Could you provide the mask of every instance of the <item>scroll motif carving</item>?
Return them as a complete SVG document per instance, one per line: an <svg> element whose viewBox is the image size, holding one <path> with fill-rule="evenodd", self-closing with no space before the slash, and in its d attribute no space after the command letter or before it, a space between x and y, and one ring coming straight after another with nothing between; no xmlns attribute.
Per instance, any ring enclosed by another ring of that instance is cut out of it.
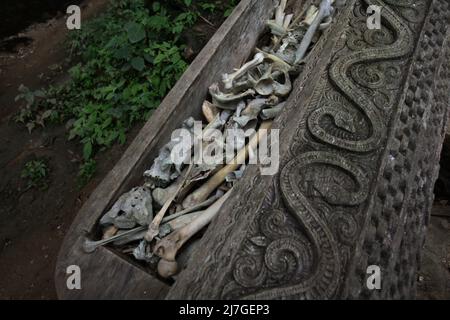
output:
<svg viewBox="0 0 450 320"><path fill-rule="evenodd" d="M368 119L371 131L370 136L362 140L348 140L337 137L321 129L318 120L321 115L325 115L332 116L336 114L339 118L342 118L341 113L335 106L326 106L313 113L311 120L309 122L309 129L314 136L318 139L341 148L356 152L368 152L377 148L380 144L385 125L381 119L374 101L348 76L348 72L352 66L363 62L377 60L385 60L402 57L410 53L413 49L412 32L404 20L403 20L390 8L385 6L383 12L383 16L391 27L395 29L397 36L396 40L391 44L384 44L378 47L365 49L341 57L331 65L329 74L331 80L364 114ZM383 76L378 75L378 79L371 83L369 83L369 87L379 87L383 82ZM382 1L367 1L371 4L383 5ZM377 74L372 69L372 74L376 76ZM350 114L348 118L353 118ZM365 82L366 86L369 82Z"/></svg>
<svg viewBox="0 0 450 320"><path fill-rule="evenodd" d="M246 246L245 254L240 254L234 263L233 281L226 286L222 294L227 298L277 298L281 297L304 298L331 298L338 295L340 279L346 270L351 249L362 228L361 206L368 198L370 181L374 177L350 157L341 156L339 152L325 151L317 140L338 150L345 150L356 155L378 153L385 138L387 122L382 118L390 114L396 93L401 86L401 75L406 65L391 61L411 54L414 46L414 36L407 22L393 9L381 1L366 1L360 3L383 5L386 24L381 32L348 32L353 35L347 42L349 53L340 55L330 66L327 80L335 88L330 92L326 91L318 101L317 107L312 108L306 122L308 132L299 127L299 132L316 140L311 144L318 151L300 152L284 165L279 178L279 189L283 200L281 205L268 207L254 226ZM270 226L282 227L286 222L286 214L295 217L305 235L304 239L271 232ZM289 275L283 278L276 274ZM309 143L305 135L303 142Z"/></svg>
<svg viewBox="0 0 450 320"><path fill-rule="evenodd" d="M190 272L182 285L175 287L184 291L180 294L172 290L175 297L233 299L240 298L301 299L391 297L408 297L414 284L414 267L417 263L420 239L413 238L422 231L426 222L420 211L428 207L431 191L437 145L433 138L439 136L448 100L449 67L440 65L441 53L448 27L444 19L449 16L450 6L447 0L350 0L347 4L343 18L340 38L324 38L333 40L333 56L328 60L312 57L315 65L330 62L326 70L309 65L306 70L315 82L305 88L305 79L298 81L305 91L297 90L293 98L296 103L287 103L286 113L281 115L281 134L290 144L282 150L281 173L272 179L255 176L253 180L244 179L239 190L243 193L215 227L220 236L209 248L211 253L202 263L199 272ZM366 266L379 263L388 274L380 292L368 292L364 289ZM373 4L383 6L383 25L381 30L366 30L366 7ZM420 156L415 155L420 140L423 145ZM427 135L420 139L421 132Z"/></svg>

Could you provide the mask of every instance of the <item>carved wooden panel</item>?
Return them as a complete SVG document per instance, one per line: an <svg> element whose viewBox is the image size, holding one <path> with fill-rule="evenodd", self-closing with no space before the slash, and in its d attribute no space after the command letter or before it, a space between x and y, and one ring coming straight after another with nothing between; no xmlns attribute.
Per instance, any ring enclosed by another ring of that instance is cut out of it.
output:
<svg viewBox="0 0 450 320"><path fill-rule="evenodd" d="M186 270L181 273L167 297L197 299L225 298L302 299L347 298L413 298L415 293L416 273L433 197L433 186L437 177L439 157L448 114L450 83L450 50L448 30L450 14L449 0L353 0L339 13L335 27L329 29L313 51L287 103L286 109L274 126L281 129L281 165L279 174L272 177L260 176L258 168L251 166L237 187L234 198L224 205L219 216L209 228ZM366 25L368 5L382 5L382 30L369 30ZM382 290L368 290L366 285L368 265L379 265L382 272Z"/></svg>

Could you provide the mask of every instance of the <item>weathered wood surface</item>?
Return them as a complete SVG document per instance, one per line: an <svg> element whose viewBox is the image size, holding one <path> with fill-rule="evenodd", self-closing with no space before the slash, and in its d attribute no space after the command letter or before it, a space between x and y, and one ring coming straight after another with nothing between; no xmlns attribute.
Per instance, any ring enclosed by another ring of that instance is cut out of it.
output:
<svg viewBox="0 0 450 320"><path fill-rule="evenodd" d="M82 242L99 218L118 196L140 182L141 176L171 132L189 115L199 115L200 105L206 95L206 88L224 72L245 61L264 27L264 22L271 14L272 1L248 0L241 3L170 93L113 170L97 189L79 213L62 247L56 272L57 291L60 298L169 298L206 299L250 298L285 299L371 298L410 298L414 296L417 268L433 198L433 186L437 177L440 149L445 131L448 112L450 81L449 67L450 53L448 32L449 0L348 0L344 9L340 11L332 28L328 29L310 55L281 116L273 126L280 129L281 172L274 176L261 176L258 167L250 166L216 219L211 224L185 270L179 275L175 284L170 287L107 249L101 248L92 255L81 253ZM381 31L369 31L366 26L365 8L369 4L382 5L383 27ZM67 290L65 268L71 264L81 265L83 290ZM365 287L368 265L379 265L382 272L382 290L370 291Z"/></svg>
<svg viewBox="0 0 450 320"><path fill-rule="evenodd" d="M200 119L201 105L207 94L207 87L232 67L238 67L248 58L265 26L265 22L273 12L273 4L271 0L243 0L223 24L170 92L138 135L114 168L97 188L83 206L73 223L61 247L55 273L56 287L59 299L120 299L124 298L147 299L163 298L168 286L148 273L105 248L100 248L92 254L86 254L81 250L84 240L92 231L97 221L120 195L142 182L142 173L151 166L152 160L156 157L161 146L169 141L172 130L180 127L183 120L191 116ZM68 290L66 284L66 268L71 265L80 265L82 277L82 290Z"/></svg>
<svg viewBox="0 0 450 320"><path fill-rule="evenodd" d="M280 129L281 171L276 177L260 176L258 167L249 168L230 199L225 205L202 239L201 250L195 251L187 269L182 272L166 298L209 299L252 298L275 299L341 299L414 298L417 268L433 201L433 186L437 177L440 150L445 132L450 90L449 5L449 0L366 0L348 0L344 11L340 13L337 25L329 29L310 57L303 75L297 82L284 111L273 127ZM366 7L370 4L382 6L383 26L382 31L369 31L366 25ZM378 265L381 269L381 290L369 290L366 286L368 265Z"/></svg>

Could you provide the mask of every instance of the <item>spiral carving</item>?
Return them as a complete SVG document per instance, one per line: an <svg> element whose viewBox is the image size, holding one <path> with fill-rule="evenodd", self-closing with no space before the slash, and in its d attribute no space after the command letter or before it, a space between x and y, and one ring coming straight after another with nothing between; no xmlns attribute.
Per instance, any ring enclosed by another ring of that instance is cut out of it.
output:
<svg viewBox="0 0 450 320"><path fill-rule="evenodd" d="M348 245L352 245L357 237L358 229L358 225L355 219L352 215L341 212L336 212L331 219L331 223L334 227L336 235L342 243Z"/></svg>
<svg viewBox="0 0 450 320"><path fill-rule="evenodd" d="M309 269L312 255L306 243L294 237L288 238L281 238L274 241L268 246L264 257L267 268L274 273L285 276L291 276L298 273L301 273Z"/></svg>
<svg viewBox="0 0 450 320"><path fill-rule="evenodd" d="M266 275L265 269L263 268L261 263L253 256L244 256L239 259L236 263L236 267L233 274L235 279L237 283L244 287L249 288L260 286L264 282Z"/></svg>
<svg viewBox="0 0 450 320"><path fill-rule="evenodd" d="M340 156L335 150L343 149L358 154L372 154L381 144L385 128L380 110L391 104L389 93L382 90L395 90L397 83L388 79L397 77L401 69L389 61L409 55L413 48L413 35L407 23L392 9L379 0L360 0L368 5L379 5L383 7L383 18L389 27L376 32L366 32L363 27L355 27L356 41L346 43L348 48L355 51L349 54L338 55L329 68L329 78L338 92L332 94L326 93L322 95L323 99L312 100L311 106L322 103L310 113L306 121L306 127L315 139L314 143L318 148L303 149L294 155L282 168L279 179L279 187L283 205L273 205L265 208L246 241L253 244L252 250L238 256L234 263L233 282L224 291L224 296L257 299L271 299L283 297L302 299L320 299L336 297L351 245L356 241L361 227L353 214L368 198L370 181L367 173L352 161L352 156ZM303 238L297 230L291 233L289 224L294 218L299 223ZM320 149L321 142L336 148L332 152L311 150ZM320 205L331 208L328 212L320 209ZM363 21L356 15L357 25ZM310 136L304 135L310 145ZM375 65L382 61L382 66Z"/></svg>
<svg viewBox="0 0 450 320"><path fill-rule="evenodd" d="M404 56L410 53L413 47L413 37L412 32L405 21L396 14L394 10L384 5L383 1L375 0L363 0L369 5L376 5L383 6L383 16L386 20L388 24L394 28L396 32L396 39L393 43L371 48L364 49L341 57L330 66L329 76L331 80L344 94L366 117L371 130L370 136L357 140L347 140L324 131L318 120L323 116L336 114L338 109L332 106L327 106L312 114L308 121L308 127L311 133L318 139L324 142L350 151L364 153L374 150L380 145L385 126L377 111L377 107L373 100L367 93L354 83L348 74L348 70L354 65L366 62L399 58Z"/></svg>

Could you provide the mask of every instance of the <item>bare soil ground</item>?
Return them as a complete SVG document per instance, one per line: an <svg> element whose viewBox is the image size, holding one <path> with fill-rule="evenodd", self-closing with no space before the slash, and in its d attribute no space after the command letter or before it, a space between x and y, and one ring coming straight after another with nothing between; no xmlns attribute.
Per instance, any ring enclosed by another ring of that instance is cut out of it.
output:
<svg viewBox="0 0 450 320"><path fill-rule="evenodd" d="M418 276L418 299L450 299L450 135L447 135L442 149L440 168L440 174L435 187L435 204L433 208L425 246L422 253L421 269Z"/></svg>

